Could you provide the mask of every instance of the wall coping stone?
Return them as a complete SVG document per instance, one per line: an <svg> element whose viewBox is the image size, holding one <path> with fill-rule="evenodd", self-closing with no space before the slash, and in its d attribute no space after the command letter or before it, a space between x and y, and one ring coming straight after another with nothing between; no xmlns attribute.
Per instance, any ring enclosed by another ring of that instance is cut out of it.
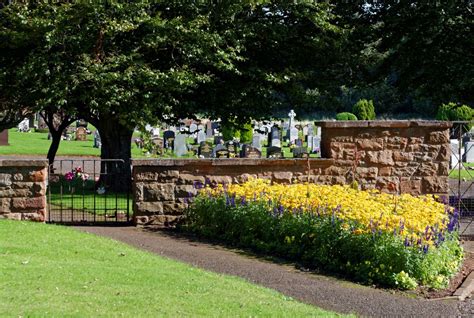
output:
<svg viewBox="0 0 474 318"><path fill-rule="evenodd" d="M48 167L49 163L48 160L34 159L0 159L0 167L44 167L42 168Z"/></svg>
<svg viewBox="0 0 474 318"><path fill-rule="evenodd" d="M374 120L372 121L316 121L314 125L326 128L406 128L413 127L446 128L451 128L453 123L449 121L445 121L413 120L414 121L406 120Z"/></svg>
<svg viewBox="0 0 474 318"><path fill-rule="evenodd" d="M189 166L187 165L196 166L196 165L203 166L298 166L306 163L309 160L304 158L284 159L262 159L240 158L239 159L233 158L223 158L219 159L144 159L132 160L132 167L147 166ZM334 159L316 158L310 158L309 162L312 167L327 166L334 164Z"/></svg>

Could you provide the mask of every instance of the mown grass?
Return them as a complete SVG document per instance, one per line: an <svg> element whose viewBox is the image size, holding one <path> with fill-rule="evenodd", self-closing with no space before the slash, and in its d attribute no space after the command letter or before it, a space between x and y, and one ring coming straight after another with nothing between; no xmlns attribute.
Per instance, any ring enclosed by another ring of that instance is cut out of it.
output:
<svg viewBox="0 0 474 318"><path fill-rule="evenodd" d="M126 213L128 205L128 210L131 214L133 202L131 196L123 193L114 193L107 195L94 195L93 193L65 194L51 193L49 199L52 206L55 210L61 209L66 210L72 209L78 211L84 211L90 213L94 212L99 215L106 214L107 212L118 210Z"/></svg>
<svg viewBox="0 0 474 318"><path fill-rule="evenodd" d="M35 316L73 316L80 317L113 316L135 317L186 316L285 316L289 317L312 316L335 316L336 314L298 302L275 291L247 283L241 279L208 272L171 260L138 250L118 242L75 231L70 228L42 224L1 220L0 228L0 316L22 317Z"/></svg>

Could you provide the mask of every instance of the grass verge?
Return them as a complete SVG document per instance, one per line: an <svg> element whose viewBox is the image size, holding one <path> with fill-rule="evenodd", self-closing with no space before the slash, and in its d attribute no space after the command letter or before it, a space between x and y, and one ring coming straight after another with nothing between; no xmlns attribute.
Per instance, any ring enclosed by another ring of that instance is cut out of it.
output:
<svg viewBox="0 0 474 318"><path fill-rule="evenodd" d="M64 227L34 223L0 220L0 316L123 316L127 317L150 316L323 316L335 316L336 314L297 302L275 291L247 283L241 279L208 272L174 261L162 258L149 253L137 250L122 243L79 232Z"/></svg>

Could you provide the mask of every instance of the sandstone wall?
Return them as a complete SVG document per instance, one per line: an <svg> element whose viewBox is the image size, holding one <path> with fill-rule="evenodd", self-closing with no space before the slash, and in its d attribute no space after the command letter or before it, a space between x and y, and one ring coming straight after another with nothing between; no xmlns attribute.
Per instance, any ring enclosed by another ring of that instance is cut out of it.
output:
<svg viewBox="0 0 474 318"><path fill-rule="evenodd" d="M4 218L20 220L31 220L43 222L47 219L47 207L46 192L47 172L48 162L43 160L0 160L0 218Z"/></svg>
<svg viewBox="0 0 474 318"><path fill-rule="evenodd" d="M134 214L137 225L172 225L180 217L188 196L196 194L195 184L242 182L250 176L269 179L273 182L282 183L302 182L306 181L323 184L349 184L356 180L362 189L378 189L389 193L434 194L447 194L450 150L449 143L449 128L451 124L447 122L417 121L358 121L356 122L321 122L317 123L322 128L322 159L209 159L191 160L187 159L169 160L133 160L133 170Z"/></svg>

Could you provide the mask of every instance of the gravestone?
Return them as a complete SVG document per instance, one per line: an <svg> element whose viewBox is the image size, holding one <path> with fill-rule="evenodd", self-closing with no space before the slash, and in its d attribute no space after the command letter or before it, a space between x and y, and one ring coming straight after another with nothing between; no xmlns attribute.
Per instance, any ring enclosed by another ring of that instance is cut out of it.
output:
<svg viewBox="0 0 474 318"><path fill-rule="evenodd" d="M278 147L272 146L267 148L267 158L284 158L284 156L281 147Z"/></svg>
<svg viewBox="0 0 474 318"><path fill-rule="evenodd" d="M100 150L101 146L101 138L98 130L97 129L94 133L94 137L93 146L95 148L99 148Z"/></svg>
<svg viewBox="0 0 474 318"><path fill-rule="evenodd" d="M296 158L308 158L309 156L309 154L306 147L298 147L294 148L292 152L293 152L293 157Z"/></svg>
<svg viewBox="0 0 474 318"><path fill-rule="evenodd" d="M206 138L210 138L212 137L214 133L213 129L213 125L212 121L208 121L206 124Z"/></svg>
<svg viewBox="0 0 474 318"><path fill-rule="evenodd" d="M216 146L213 151L213 157L218 158L229 158L229 152L227 148L223 145L220 144Z"/></svg>
<svg viewBox="0 0 474 318"><path fill-rule="evenodd" d="M223 144L224 141L222 136L215 136L214 139L214 144L216 145Z"/></svg>
<svg viewBox="0 0 474 318"><path fill-rule="evenodd" d="M252 147L256 148L260 151L261 151L262 143L262 136L263 135L257 134L253 136L252 145Z"/></svg>
<svg viewBox="0 0 474 318"><path fill-rule="evenodd" d="M198 134L197 132L197 136L196 140L199 145L202 142L206 141L206 134L203 130L199 130Z"/></svg>
<svg viewBox="0 0 474 318"><path fill-rule="evenodd" d="M186 142L186 135L179 133L177 133L175 137L174 144L174 153L179 157L180 157L187 154L188 152L188 150Z"/></svg>
<svg viewBox="0 0 474 318"><path fill-rule="evenodd" d="M464 150L465 149L461 149L461 156L459 156L459 140L457 139L452 139L450 140L451 154L451 159L450 161L451 169L459 168L458 165L460 161L459 158L463 158Z"/></svg>
<svg viewBox="0 0 474 318"><path fill-rule="evenodd" d="M198 129L196 124L194 123L193 123L189 126L189 130L192 135L193 133L193 138L196 138L197 130Z"/></svg>
<svg viewBox="0 0 474 318"><path fill-rule="evenodd" d="M0 131L0 146L7 146L9 145L8 138L8 130L6 129L2 131Z"/></svg>
<svg viewBox="0 0 474 318"><path fill-rule="evenodd" d="M164 139L160 137L152 137L151 139L152 145L153 143L155 153L159 155L161 155L163 154L164 144Z"/></svg>
<svg viewBox="0 0 474 318"><path fill-rule="evenodd" d="M272 126L269 137L269 143L270 147L280 147L281 149L281 142L280 129L275 125L273 126Z"/></svg>
<svg viewBox="0 0 474 318"><path fill-rule="evenodd" d="M474 142L469 141L465 143L465 150L464 152L465 160L463 160L467 163L473 163L474 161Z"/></svg>
<svg viewBox="0 0 474 318"><path fill-rule="evenodd" d="M307 137L309 132L309 128L308 125L306 125L302 128L303 136L303 137L306 142L306 137Z"/></svg>
<svg viewBox="0 0 474 318"><path fill-rule="evenodd" d="M307 136L314 135L314 129L312 124L308 124L307 128L308 126L308 129Z"/></svg>
<svg viewBox="0 0 474 318"><path fill-rule="evenodd" d="M226 144L227 149L229 152L229 158L233 158L238 157L238 152L239 152L238 148L238 144L232 141L231 141Z"/></svg>
<svg viewBox="0 0 474 318"><path fill-rule="evenodd" d="M309 148L312 153L313 141L313 137L315 137L311 134L310 133L307 137L307 144L308 150Z"/></svg>
<svg viewBox="0 0 474 318"><path fill-rule="evenodd" d="M320 151L321 137L319 136L315 136L313 137L312 138L312 147L310 148L312 153L319 153Z"/></svg>
<svg viewBox="0 0 474 318"><path fill-rule="evenodd" d="M298 138L298 129L294 127L293 127L291 128L290 129L290 138L289 136L290 143L294 143Z"/></svg>
<svg viewBox="0 0 474 318"><path fill-rule="evenodd" d="M81 126L80 126L76 129L75 134L75 140L78 141L86 141L87 139L87 129L85 127Z"/></svg>
<svg viewBox="0 0 474 318"><path fill-rule="evenodd" d="M250 146L245 144L242 148L241 155L242 158L249 158L256 159L261 158L261 152L258 148Z"/></svg>
<svg viewBox="0 0 474 318"><path fill-rule="evenodd" d="M21 132L28 132L30 129L29 125L29 121L28 118L24 118L18 125L18 130Z"/></svg>
<svg viewBox="0 0 474 318"><path fill-rule="evenodd" d="M211 158L213 155L212 145L206 142L202 142L199 147L198 152L198 156L201 158Z"/></svg>
<svg viewBox="0 0 474 318"><path fill-rule="evenodd" d="M296 139L295 143L296 147L302 147L303 145L303 141L300 139Z"/></svg>
<svg viewBox="0 0 474 318"><path fill-rule="evenodd" d="M163 133L164 144L164 148L169 149L173 149L174 147L175 132L171 130L168 130Z"/></svg>
<svg viewBox="0 0 474 318"><path fill-rule="evenodd" d="M38 128L35 130L38 132L49 132L49 129L43 117L38 114Z"/></svg>
<svg viewBox="0 0 474 318"><path fill-rule="evenodd" d="M157 127L152 127L151 131L151 135L154 136L160 136L160 129Z"/></svg>

